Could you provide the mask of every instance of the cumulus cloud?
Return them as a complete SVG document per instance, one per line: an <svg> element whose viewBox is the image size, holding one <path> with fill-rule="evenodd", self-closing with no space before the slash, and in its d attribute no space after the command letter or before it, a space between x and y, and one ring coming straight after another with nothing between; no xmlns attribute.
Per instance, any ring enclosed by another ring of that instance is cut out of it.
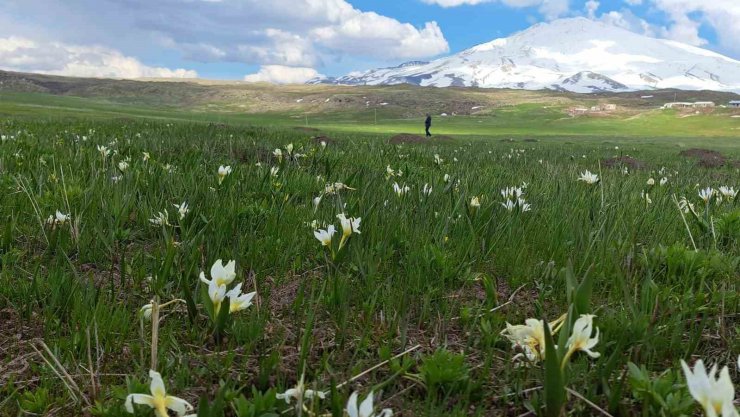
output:
<svg viewBox="0 0 740 417"><path fill-rule="evenodd" d="M124 55L120 52L106 47L72 45L56 42L41 42L22 37L0 38L0 67L7 70L44 73L46 74L109 78L141 78L145 77L166 78L190 78L197 77L197 72L190 70L147 66L135 58Z"/></svg>
<svg viewBox="0 0 740 417"><path fill-rule="evenodd" d="M593 0L588 0L585 4L585 9L587 13L587 15L590 19L594 19L595 17L595 13L601 4L597 1Z"/></svg>
<svg viewBox="0 0 740 417"><path fill-rule="evenodd" d="M669 38L697 45L705 45L707 41L699 36L699 29L702 24L710 25L717 34L720 46L732 51L740 52L740 24L740 1L734 0L652 0L653 5L658 9L664 12L669 16L671 23L664 31L663 35Z"/></svg>
<svg viewBox="0 0 740 417"><path fill-rule="evenodd" d="M360 59L390 62L405 59L429 58L449 51L448 43L436 22L431 21L417 26L369 11L358 10L346 0L217 0L68 0L62 3L44 0L25 0L0 3L0 15L15 16L18 21L32 15L25 33L33 31L44 37L65 42L84 43L85 39L95 38L97 42L135 56L157 53L157 49L166 51L168 57L176 56L201 63L241 63L251 65L280 65L290 67L323 67L326 63ZM0 36L19 35L0 28Z"/></svg>
<svg viewBox="0 0 740 417"><path fill-rule="evenodd" d="M445 8L467 5L475 5L499 1L500 3L513 8L521 8L538 7L539 12L547 19L551 20L565 15L569 10L570 0L421 0L428 4L435 4Z"/></svg>
<svg viewBox="0 0 740 417"><path fill-rule="evenodd" d="M314 69L303 67L291 67L279 65L266 65L261 67L258 73L246 75L243 81L252 82L267 82L277 84L295 84L304 83L312 78L323 76Z"/></svg>

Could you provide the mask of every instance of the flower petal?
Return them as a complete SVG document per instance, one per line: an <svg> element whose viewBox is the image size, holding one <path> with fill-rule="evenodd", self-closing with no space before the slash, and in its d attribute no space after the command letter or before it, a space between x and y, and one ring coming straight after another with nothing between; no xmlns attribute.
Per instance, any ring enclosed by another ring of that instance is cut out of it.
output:
<svg viewBox="0 0 740 417"><path fill-rule="evenodd" d="M134 414L133 403L144 405L149 405L147 406L153 407L152 403L153 397L149 395L145 394L129 394L126 399L125 403L125 407L128 412Z"/></svg>
<svg viewBox="0 0 740 417"><path fill-rule="evenodd" d="M179 416L183 416L185 413L193 410L193 406L185 400L174 396L167 396L166 399L165 404L167 408L174 411Z"/></svg>

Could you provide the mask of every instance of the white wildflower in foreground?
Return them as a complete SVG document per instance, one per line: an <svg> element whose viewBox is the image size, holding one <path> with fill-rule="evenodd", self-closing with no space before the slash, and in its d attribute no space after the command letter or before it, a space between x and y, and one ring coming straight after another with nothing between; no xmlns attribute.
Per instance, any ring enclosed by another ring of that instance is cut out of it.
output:
<svg viewBox="0 0 740 417"><path fill-rule="evenodd" d="M361 221L361 218L347 218L344 213L341 213L336 216L340 221L342 229L342 237L340 241L339 248L341 250L346 241L353 232L359 234L361 233L359 229Z"/></svg>
<svg viewBox="0 0 740 417"><path fill-rule="evenodd" d="M471 199L470 203L470 207L475 209L479 208L481 204L479 198L480 197L474 196Z"/></svg>
<svg viewBox="0 0 740 417"><path fill-rule="evenodd" d="M728 200L730 200L734 199L737 195L737 191L732 187L725 186L721 186L718 190L718 193Z"/></svg>
<svg viewBox="0 0 740 417"><path fill-rule="evenodd" d="M574 323L571 335L568 340L566 345L568 349L563 359L563 367L572 354L578 351L582 351L593 358L598 358L601 354L590 350L598 343L599 337L599 329L596 327L596 335L592 338L591 336L593 332L593 318L596 316L589 314L583 314Z"/></svg>
<svg viewBox="0 0 740 417"><path fill-rule="evenodd" d="M715 191L711 187L707 187L707 188L699 190L698 194L701 199L708 205L711 201L711 200L715 195Z"/></svg>
<svg viewBox="0 0 740 417"><path fill-rule="evenodd" d="M506 329L501 332L501 335L505 337L512 343L512 347L521 349L524 352L514 356L514 361L522 357L526 357L529 361L534 362L544 359L545 355L544 321L531 318L526 320L524 325L512 325L506 322ZM561 327L567 315L563 315L557 319L548 323L551 329L553 334L557 333Z"/></svg>
<svg viewBox="0 0 740 417"><path fill-rule="evenodd" d="M110 149L103 145L97 145L97 149L98 151L104 159L108 156L109 156L111 152Z"/></svg>
<svg viewBox="0 0 740 417"><path fill-rule="evenodd" d="M351 417L390 417L394 414L391 409L383 409L379 414L375 414L373 402L374 393L371 391L366 398L362 401L358 407L357 403L358 399L358 392L353 392L349 398L346 407L347 414Z"/></svg>
<svg viewBox="0 0 740 417"><path fill-rule="evenodd" d="M276 148L273 152L273 154L278 160L280 162L282 161L283 155L282 151L280 148Z"/></svg>
<svg viewBox="0 0 740 417"><path fill-rule="evenodd" d="M681 360L681 364L685 375L689 391L693 398L702 406L707 417L738 417L738 412L733 404L734 398L734 387L729 375L729 371L727 366L723 367L718 378L714 378L718 369L716 363L708 373L701 358L695 365L693 371L689 368L685 361Z"/></svg>
<svg viewBox="0 0 740 417"><path fill-rule="evenodd" d="M125 407L128 413L134 413L133 403L137 404L146 405L153 408L157 417L168 417L169 415L167 410L171 410L179 416L183 416L194 408L186 401L177 397L167 395L166 390L161 375L154 370L150 370L149 373L151 379L150 388L151 395L143 394L129 394L126 399L125 403Z"/></svg>
<svg viewBox="0 0 740 417"><path fill-rule="evenodd" d="M577 180L585 182L587 184L591 185L595 184L599 182L599 178L597 174L591 173L591 172L587 170L584 172L582 172Z"/></svg>
<svg viewBox="0 0 740 417"><path fill-rule="evenodd" d="M69 214L64 214L58 210L56 210L55 214L50 216L46 221L47 225L54 227L63 225L69 221L70 221L71 217Z"/></svg>
<svg viewBox="0 0 740 417"><path fill-rule="evenodd" d="M655 184L655 180L653 178L649 178L647 181L647 185L650 186L656 185Z"/></svg>
<svg viewBox="0 0 740 417"><path fill-rule="evenodd" d="M227 176L231 174L232 170L233 169L229 166L219 166L218 173L218 180L219 184L221 184L225 178Z"/></svg>
<svg viewBox="0 0 740 417"><path fill-rule="evenodd" d="M398 183L394 182L393 185L393 190L395 194L399 197L403 196L411 190L407 185L401 186Z"/></svg>
<svg viewBox="0 0 740 417"><path fill-rule="evenodd" d="M432 186L431 186L427 183L425 183L422 189L422 194L426 196L432 195L431 194L433 190Z"/></svg>
<svg viewBox="0 0 740 417"><path fill-rule="evenodd" d="M183 202L182 204L173 204L173 205L178 211L179 216L180 220L184 219L184 217L190 212L187 202Z"/></svg>
<svg viewBox="0 0 740 417"><path fill-rule="evenodd" d="M652 204L652 200L649 195L649 194L644 191L641 192L641 197L646 203L648 205Z"/></svg>
<svg viewBox="0 0 740 417"><path fill-rule="evenodd" d="M209 284L213 282L218 286L225 286L230 284L236 278L235 267L235 260L231 260L225 264L219 258L212 266L210 272L211 280L208 280L203 272L201 271L199 278L203 283Z"/></svg>
<svg viewBox="0 0 740 417"><path fill-rule="evenodd" d="M314 237L321 242L322 246L330 246L333 236L335 232L335 228L334 225L330 225L325 229L320 229L314 230Z"/></svg>
<svg viewBox="0 0 740 417"><path fill-rule="evenodd" d="M296 401L296 412L302 411L304 400L311 400L315 398L324 399L325 395L322 391L318 391L310 389L306 389L304 383L304 375L302 375L297 385L293 388L287 390L283 393L276 394L276 399L283 399L289 405L294 398Z"/></svg>
<svg viewBox="0 0 740 417"><path fill-rule="evenodd" d="M668 178L666 177L662 177L660 180L659 184L662 186L663 186L668 183Z"/></svg>
<svg viewBox="0 0 740 417"><path fill-rule="evenodd" d="M150 223L157 226L168 226L170 225L169 220L168 213L166 210L163 212L158 212L154 217L149 219Z"/></svg>
<svg viewBox="0 0 740 417"><path fill-rule="evenodd" d="M234 313L246 309L252 305L252 300L256 294L256 292L252 292L244 294L241 293L242 283L238 283L232 290L228 291L225 295L229 298L230 302L229 305L230 309L230 313Z"/></svg>
<svg viewBox="0 0 740 417"><path fill-rule="evenodd" d="M121 161L118 163L118 167L121 172L125 172L128 169L129 165L127 161Z"/></svg>

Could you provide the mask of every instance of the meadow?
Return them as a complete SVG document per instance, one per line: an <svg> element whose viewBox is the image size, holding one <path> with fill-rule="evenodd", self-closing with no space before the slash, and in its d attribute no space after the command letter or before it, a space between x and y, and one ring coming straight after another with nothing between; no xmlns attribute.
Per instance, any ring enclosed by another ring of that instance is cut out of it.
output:
<svg viewBox="0 0 740 417"><path fill-rule="evenodd" d="M496 129L496 120L483 119L487 129L462 118L440 128L454 137L420 143L389 143L390 131L409 129L411 120L351 129L339 121L316 126L326 131L309 131L272 123L266 115L256 127L214 115L210 120L183 120L168 113L133 109L122 115L104 107L65 115L68 98L56 108L30 106L27 97L0 105L7 116L0 129L0 415L115 416L185 415L210 416L361 416L382 415L419 416L700 415L702 408L692 397L681 362L727 365L730 378L738 384L740 291L740 204L738 199L740 147L735 137L698 138L676 127L672 137L619 135L607 124L597 129L543 129L521 117L519 130ZM680 153L692 147L718 150L727 162L707 167Z"/></svg>

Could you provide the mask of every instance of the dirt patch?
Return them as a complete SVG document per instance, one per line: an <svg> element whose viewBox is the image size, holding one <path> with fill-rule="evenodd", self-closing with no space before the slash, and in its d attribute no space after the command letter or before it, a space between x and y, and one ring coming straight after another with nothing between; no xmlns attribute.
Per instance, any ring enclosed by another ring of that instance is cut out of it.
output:
<svg viewBox="0 0 740 417"><path fill-rule="evenodd" d="M643 161L627 156L622 156L620 157L610 158L602 161L604 166L608 168L616 168L627 167L630 169L642 169L646 167L646 165Z"/></svg>
<svg viewBox="0 0 740 417"><path fill-rule="evenodd" d="M319 132L320 130L316 128L307 127L303 126L296 126L298 127L293 127L294 130L303 132L307 132L312 133Z"/></svg>
<svg viewBox="0 0 740 417"><path fill-rule="evenodd" d="M715 168L723 166L727 163L727 159L720 153L716 151L698 148L694 148L682 151L678 154L681 156L698 159L698 165L707 168Z"/></svg>
<svg viewBox="0 0 740 417"><path fill-rule="evenodd" d="M414 143L421 143L429 141L427 138L422 136L410 134L402 133L404 134L399 134L392 137L389 142L391 144Z"/></svg>
<svg viewBox="0 0 740 417"><path fill-rule="evenodd" d="M320 136L316 136L311 138L312 142L316 144L320 144L323 142L327 144L328 145L332 145L336 144L336 140L327 136L321 135Z"/></svg>
<svg viewBox="0 0 740 417"><path fill-rule="evenodd" d="M417 143L427 143L435 141L449 141L453 139L452 137L444 135L434 135L428 138L424 136L417 135L404 133L393 136L389 141L390 144Z"/></svg>
<svg viewBox="0 0 740 417"><path fill-rule="evenodd" d="M0 386L4 385L12 378L16 380L27 380L33 376L31 365L35 360L34 353L27 345L30 341L43 335L43 324L34 313L30 320L23 320L18 312L11 308L0 309Z"/></svg>

